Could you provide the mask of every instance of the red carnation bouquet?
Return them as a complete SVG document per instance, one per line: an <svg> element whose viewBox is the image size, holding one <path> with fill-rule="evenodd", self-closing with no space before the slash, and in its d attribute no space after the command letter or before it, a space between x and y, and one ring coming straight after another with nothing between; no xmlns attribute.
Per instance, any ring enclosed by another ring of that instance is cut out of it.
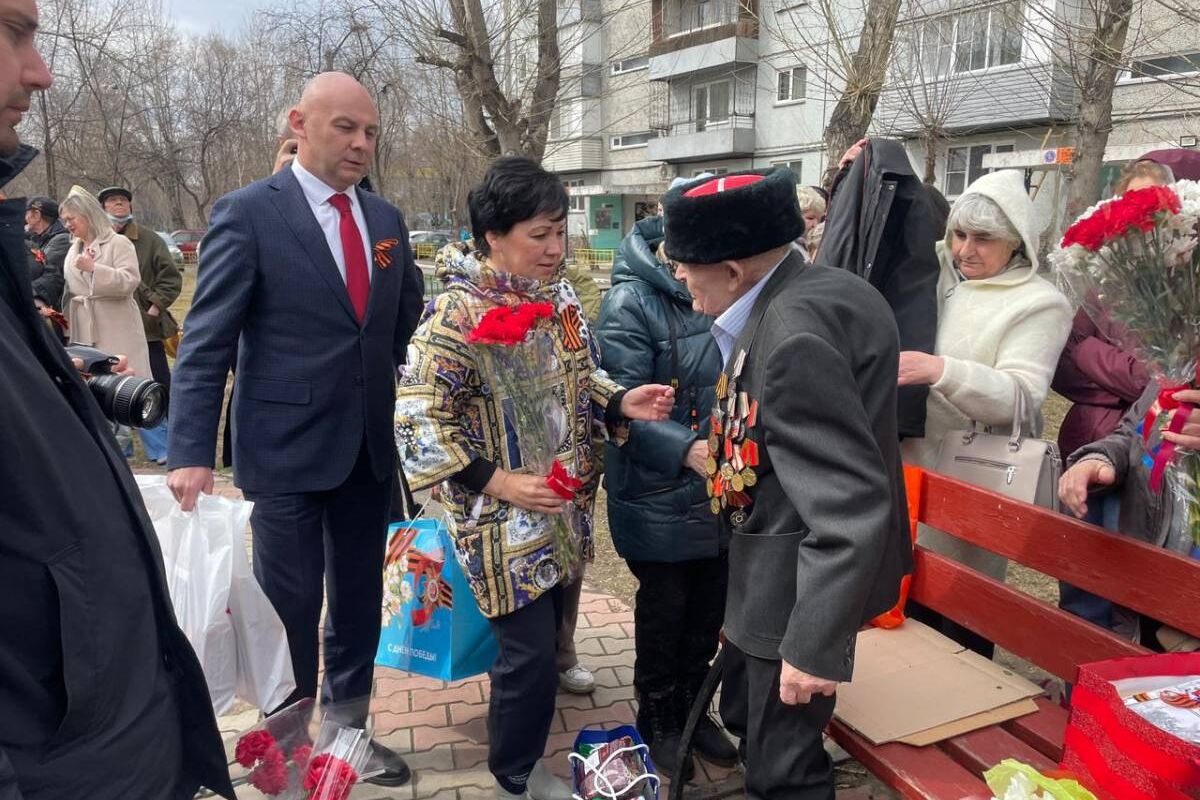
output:
<svg viewBox="0 0 1200 800"><path fill-rule="evenodd" d="M468 334L467 341L475 346L484 385L497 396L507 424L516 440L519 464L510 453L510 465L533 474L546 476L547 485L566 501L571 501L582 485L557 459L570 430L570 421L557 391L564 379L562 364L557 354L553 328L538 323L555 317L553 304L530 302L490 309ZM549 528L561 569L572 574L581 562L581 542L573 503L567 502L562 514L549 515L520 509L512 524L527 526L532 534L537 527Z"/></svg>
<svg viewBox="0 0 1200 800"><path fill-rule="evenodd" d="M365 730L341 725L328 719L323 722L314 743L309 731L314 700L306 698L264 720L240 736L235 745L234 759L247 772L233 781L235 786L250 784L265 796L282 800L346 800L353 786L358 783L370 757L370 740Z"/></svg>
<svg viewBox="0 0 1200 800"><path fill-rule="evenodd" d="M1183 507L1184 523L1193 545L1192 554L1200 559L1200 453L1179 449L1162 437L1163 430L1179 427L1186 418L1191 405L1178 403L1172 396L1181 389L1200 387L1200 253L1197 249L1197 235L1200 230L1200 182L1180 181L1170 187L1157 186L1131 191L1093 207L1067 230L1059 250L1049 254L1062 285L1095 321L1114 321L1125 331L1119 344L1132 350L1150 369L1163 390L1141 427L1151 471L1151 487L1158 493L1166 479Z"/></svg>
<svg viewBox="0 0 1200 800"><path fill-rule="evenodd" d="M312 749L312 741L308 728L312 713L313 699L305 698L264 720L239 737L234 750L235 762L248 771L242 776L235 778L234 786L250 784L265 796L285 800L299 800L306 796L302 783Z"/></svg>

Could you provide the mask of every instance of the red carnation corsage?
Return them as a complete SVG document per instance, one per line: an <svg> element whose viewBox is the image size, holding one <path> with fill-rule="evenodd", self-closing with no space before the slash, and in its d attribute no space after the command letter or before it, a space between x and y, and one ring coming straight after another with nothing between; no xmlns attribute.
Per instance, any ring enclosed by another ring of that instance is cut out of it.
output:
<svg viewBox="0 0 1200 800"><path fill-rule="evenodd" d="M239 739L235 748L235 759L241 766L249 768L264 757L269 750L276 745L276 741L272 734L265 730L260 729L248 732Z"/></svg>

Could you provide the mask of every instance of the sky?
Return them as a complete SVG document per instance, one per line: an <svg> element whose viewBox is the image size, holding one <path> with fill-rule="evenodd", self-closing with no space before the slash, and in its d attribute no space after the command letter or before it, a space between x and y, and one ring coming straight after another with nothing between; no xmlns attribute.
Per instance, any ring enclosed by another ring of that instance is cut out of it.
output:
<svg viewBox="0 0 1200 800"><path fill-rule="evenodd" d="M242 28L248 12L269 5L268 0L171 0L167 5L170 15L188 30L200 33L217 32L234 33Z"/></svg>

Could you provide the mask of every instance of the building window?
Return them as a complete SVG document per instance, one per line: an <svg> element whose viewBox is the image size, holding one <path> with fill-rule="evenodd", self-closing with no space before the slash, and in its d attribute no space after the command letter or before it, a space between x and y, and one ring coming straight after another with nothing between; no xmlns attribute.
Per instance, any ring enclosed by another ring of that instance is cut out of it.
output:
<svg viewBox="0 0 1200 800"><path fill-rule="evenodd" d="M950 197L962 194L969 185L983 175L992 171L983 165L984 156L991 153L1010 153L1014 151L1014 144L1003 144L997 145L986 144L980 145L947 148L947 163L944 181L945 194Z"/></svg>
<svg viewBox="0 0 1200 800"><path fill-rule="evenodd" d="M1186 53L1133 60L1130 66L1130 70L1123 76L1127 79L1175 77L1200 73L1200 52Z"/></svg>
<svg viewBox="0 0 1200 800"><path fill-rule="evenodd" d="M774 162L772 166L785 167L791 170L795 176L798 185L802 179L802 174L803 161L797 160L795 161L786 161Z"/></svg>
<svg viewBox="0 0 1200 800"><path fill-rule="evenodd" d="M798 66L780 70L777 77L777 95L776 102L781 103L802 100L806 95L806 67Z"/></svg>
<svg viewBox="0 0 1200 800"><path fill-rule="evenodd" d="M698 178L703 175L714 176L714 177L728 174L728 168L722 167L717 168L701 168L693 169L691 177L694 178Z"/></svg>
<svg viewBox="0 0 1200 800"><path fill-rule="evenodd" d="M610 142L610 149L614 150L645 146L649 141L658 135L654 132L639 132L616 135L612 136Z"/></svg>
<svg viewBox="0 0 1200 800"><path fill-rule="evenodd" d="M569 200L569 210L573 212L585 212L586 197L583 195L577 195L569 190L573 188L583 187L584 183L583 179L573 179L563 181L564 186L567 188Z"/></svg>
<svg viewBox="0 0 1200 800"><path fill-rule="evenodd" d="M729 125L731 93L731 81L727 79L693 86L693 106L696 131L701 132L713 127L724 127Z"/></svg>
<svg viewBox="0 0 1200 800"><path fill-rule="evenodd" d="M611 75L617 75L647 69L649 65L649 56L638 56L611 62Z"/></svg>
<svg viewBox="0 0 1200 800"><path fill-rule="evenodd" d="M918 24L913 32L920 58L913 66L918 67L922 73L919 77L926 80L940 77L1018 63L1022 53L1023 8L1020 2L1007 2L993 7L933 18Z"/></svg>

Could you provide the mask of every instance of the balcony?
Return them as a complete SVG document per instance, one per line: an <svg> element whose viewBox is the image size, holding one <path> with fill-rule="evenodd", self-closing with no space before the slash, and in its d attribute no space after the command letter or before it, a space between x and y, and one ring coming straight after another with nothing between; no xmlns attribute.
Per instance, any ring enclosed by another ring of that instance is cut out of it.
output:
<svg viewBox="0 0 1200 800"><path fill-rule="evenodd" d="M651 105L651 127L660 134L649 142L647 155L652 161L681 162L750 155L755 151L755 68L750 68L683 80L674 80L667 83Z"/></svg>
<svg viewBox="0 0 1200 800"><path fill-rule="evenodd" d="M748 40L756 44L758 33L757 0L652 0L652 40L649 52L652 58L651 79L654 79L653 57L708 45L728 39Z"/></svg>
<svg viewBox="0 0 1200 800"><path fill-rule="evenodd" d="M566 173L601 170L603 163L603 145L601 137L580 137L574 138L548 141L543 159L543 168L554 173Z"/></svg>
<svg viewBox="0 0 1200 800"><path fill-rule="evenodd" d="M560 74L560 98L599 98L602 93L602 68L599 64L583 63L584 64L563 65Z"/></svg>
<svg viewBox="0 0 1200 800"><path fill-rule="evenodd" d="M600 22L603 18L601 0L558 0L558 27L561 28L582 22Z"/></svg>

